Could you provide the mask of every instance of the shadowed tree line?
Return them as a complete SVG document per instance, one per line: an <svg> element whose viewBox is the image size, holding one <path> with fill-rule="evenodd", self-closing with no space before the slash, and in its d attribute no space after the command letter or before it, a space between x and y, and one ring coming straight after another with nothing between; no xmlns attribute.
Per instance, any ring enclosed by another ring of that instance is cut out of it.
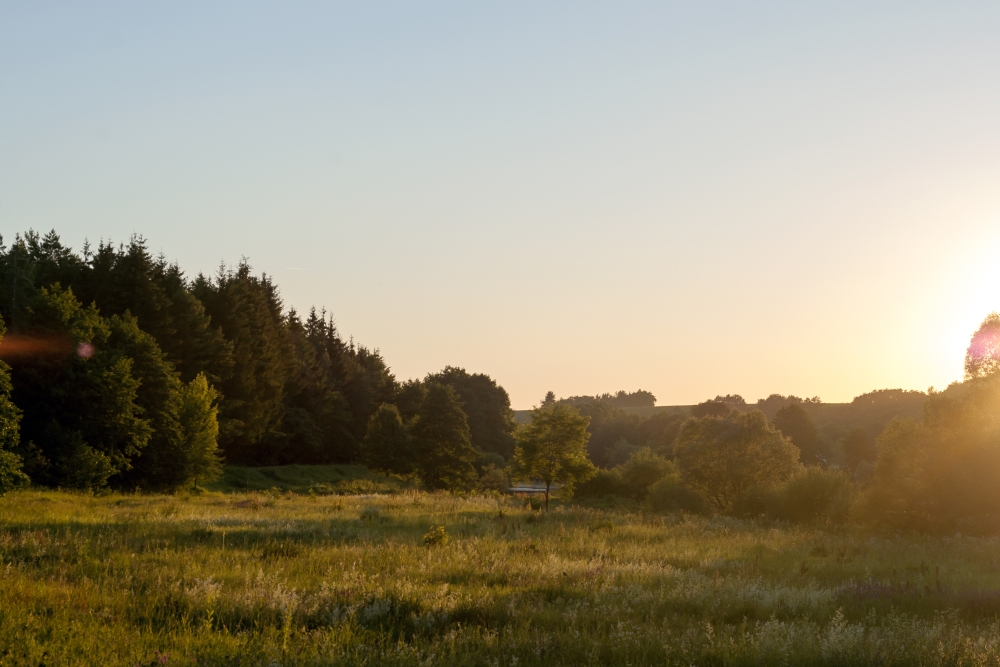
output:
<svg viewBox="0 0 1000 667"><path fill-rule="evenodd" d="M434 459L418 469L431 486L465 484L474 462L491 455L503 462L512 455L514 422L507 393L488 376L450 367L421 381L398 382L379 352L343 339L329 313L312 308L306 316L284 306L277 287L267 274L255 274L247 262L190 278L163 256L154 256L141 236L119 245L104 242L75 252L63 245L57 235L28 232L6 246L0 238L0 311L7 333L0 347L0 393L9 404L0 450L8 462L19 456L21 469L34 483L81 488L101 487L171 489L216 476L222 462L258 465L345 463L372 459L365 449L371 424L384 422L381 406L395 406L409 421L414 434L412 459ZM462 443L445 454L427 444L454 433ZM439 472L449 465L462 469L458 472Z"/></svg>

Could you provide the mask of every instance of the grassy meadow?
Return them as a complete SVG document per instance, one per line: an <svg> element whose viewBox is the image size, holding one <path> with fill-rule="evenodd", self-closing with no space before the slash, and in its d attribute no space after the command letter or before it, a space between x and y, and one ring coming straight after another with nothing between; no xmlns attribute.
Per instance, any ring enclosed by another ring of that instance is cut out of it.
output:
<svg viewBox="0 0 1000 667"><path fill-rule="evenodd" d="M392 494L332 495L260 491L190 495L91 495L27 489L0 499L0 665L439 665L936 664L1000 664L1000 540L957 535L943 538L868 532L858 528L800 527L732 519L603 510L558 503L547 516L519 497L463 497L407 491Z"/></svg>

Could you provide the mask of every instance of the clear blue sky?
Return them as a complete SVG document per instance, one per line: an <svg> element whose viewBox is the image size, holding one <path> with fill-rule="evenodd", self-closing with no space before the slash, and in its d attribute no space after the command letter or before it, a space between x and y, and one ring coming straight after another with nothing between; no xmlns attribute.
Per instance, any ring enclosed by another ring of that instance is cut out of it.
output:
<svg viewBox="0 0 1000 667"><path fill-rule="evenodd" d="M551 388L560 396L645 387L666 403L688 403L735 391L751 400L777 391L844 401L871 388L942 386L959 377L967 337L986 313L1000 307L1000 5L993 3L687 3L277 3L152 3L0 2L0 233L55 228L71 246L140 233L192 275L247 256L254 267L276 277L288 305L328 307L343 333L382 351L399 378L418 377L449 364L491 374L510 390L515 407L529 407Z"/></svg>

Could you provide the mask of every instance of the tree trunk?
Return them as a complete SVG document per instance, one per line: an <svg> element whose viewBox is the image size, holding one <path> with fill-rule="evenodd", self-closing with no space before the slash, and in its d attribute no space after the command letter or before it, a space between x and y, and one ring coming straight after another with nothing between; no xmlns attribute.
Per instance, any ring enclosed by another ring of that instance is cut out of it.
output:
<svg viewBox="0 0 1000 667"><path fill-rule="evenodd" d="M546 483L545 498L545 510L547 514L549 507L549 494L550 490L551 482L547 481Z"/></svg>

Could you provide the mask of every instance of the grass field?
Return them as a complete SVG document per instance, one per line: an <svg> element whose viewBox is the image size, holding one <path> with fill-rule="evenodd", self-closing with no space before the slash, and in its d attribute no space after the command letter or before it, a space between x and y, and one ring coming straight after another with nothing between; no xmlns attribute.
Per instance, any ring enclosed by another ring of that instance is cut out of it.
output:
<svg viewBox="0 0 1000 667"><path fill-rule="evenodd" d="M207 490L226 493L237 491L247 492L256 491L291 491L298 494L320 494L356 495L379 493L395 493L403 490L407 487L397 479L385 476L358 465L286 465L282 466L260 467L226 466L220 479L205 486Z"/></svg>
<svg viewBox="0 0 1000 667"><path fill-rule="evenodd" d="M938 538L862 532L858 529L800 528L718 518L664 516L557 505L547 516L510 497L461 498L412 492L389 495L298 495L261 492L183 496L80 495L53 491L23 491L0 498L0 665L411 665L918 664L979 665L1000 663L1000 540L957 536ZM444 526L448 543L427 546L424 539L434 526Z"/></svg>

